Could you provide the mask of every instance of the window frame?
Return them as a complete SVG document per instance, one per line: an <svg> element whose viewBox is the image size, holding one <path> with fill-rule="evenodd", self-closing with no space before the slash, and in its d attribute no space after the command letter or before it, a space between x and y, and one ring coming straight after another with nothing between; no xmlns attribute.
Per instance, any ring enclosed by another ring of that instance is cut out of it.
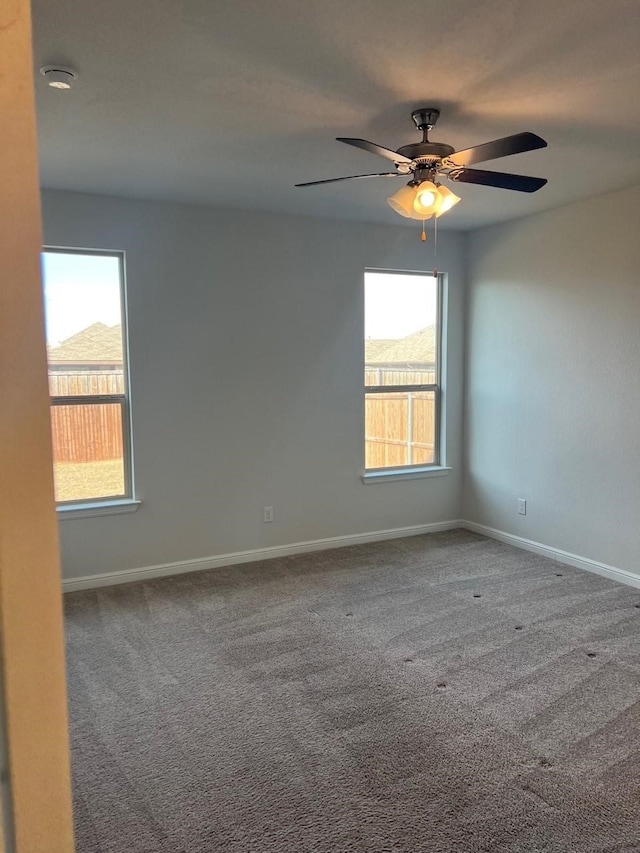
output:
<svg viewBox="0 0 640 853"><path fill-rule="evenodd" d="M129 360L127 298L126 259L124 250L84 248L43 245L42 254L58 254L109 257L117 258L118 264L120 308L122 339L122 364L124 393L88 395L50 395L50 406L116 404L120 405L122 433L124 494L78 498L56 502L56 511L67 513L77 509L79 515L87 515L93 507L101 514L112 509L126 511L128 507L136 509L140 502L135 499L135 488L133 458L133 432L131 416L131 404ZM47 356L47 378L49 375L49 362ZM43 273L43 296L44 294L45 277Z"/></svg>
<svg viewBox="0 0 640 853"><path fill-rule="evenodd" d="M446 273L438 271L404 270L366 267L364 273L380 273L384 274L428 277L436 279L436 340L435 363L435 383L424 384L364 386L363 400L364 418L363 441L364 461L363 482L372 482L393 479L404 479L415 476L434 476L444 474L449 470L445 465L443 457L443 424L444 408L442 404L443 396L443 368L444 308ZM389 393L409 393L412 392L430 392L434 394L434 445L433 462L409 463L404 465L370 468L366 468L366 399L368 394ZM363 282L364 304L366 299L366 277ZM366 367L366 363L363 349L363 372Z"/></svg>

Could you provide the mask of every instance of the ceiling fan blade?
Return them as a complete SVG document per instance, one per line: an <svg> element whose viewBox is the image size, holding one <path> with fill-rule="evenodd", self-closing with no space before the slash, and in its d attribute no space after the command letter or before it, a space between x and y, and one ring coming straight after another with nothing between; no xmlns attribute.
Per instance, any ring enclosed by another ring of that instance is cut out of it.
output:
<svg viewBox="0 0 640 853"><path fill-rule="evenodd" d="M376 177L384 177L388 176L393 177L402 177L404 176L397 172L389 172L385 173L378 173L358 175L342 177L331 179L307 182L294 185L297 187L304 187L325 184L342 181L357 179Z"/></svg>
<svg viewBox="0 0 640 853"><path fill-rule="evenodd" d="M451 181L458 182L476 184L529 193L537 191L547 183L547 179L535 177L490 171L463 168L451 172L448 176Z"/></svg>
<svg viewBox="0 0 640 853"><path fill-rule="evenodd" d="M466 166L502 157L546 147L548 142L535 134L528 132L524 132L509 136L456 152L446 159L452 164L459 166Z"/></svg>
<svg viewBox="0 0 640 853"><path fill-rule="evenodd" d="M402 163L409 164L414 161L396 152L373 143L366 140L354 138L336 138L336 141L340 141L369 152L383 157L397 163Z"/></svg>

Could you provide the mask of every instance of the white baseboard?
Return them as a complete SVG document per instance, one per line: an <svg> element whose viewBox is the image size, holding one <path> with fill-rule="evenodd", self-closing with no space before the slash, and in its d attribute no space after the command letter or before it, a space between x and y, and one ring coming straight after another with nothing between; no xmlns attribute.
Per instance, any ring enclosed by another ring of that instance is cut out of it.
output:
<svg viewBox="0 0 640 853"><path fill-rule="evenodd" d="M126 583L246 563L316 551L325 550L392 539L445 531L463 527L465 523L458 520L447 521L336 537L231 553L196 559L156 565L142 568L117 571L74 578L62 579L63 593Z"/></svg>
<svg viewBox="0 0 640 853"><path fill-rule="evenodd" d="M514 546L552 559L558 562L591 572L640 589L640 575L586 558L515 535L504 532L491 527L466 520L462 520L459 526L470 531L475 532Z"/></svg>
<svg viewBox="0 0 640 853"><path fill-rule="evenodd" d="M467 520L452 520L448 521L336 537L218 555L209 557L73 578L67 578L62 580L63 592L70 592L144 580L306 553L399 538L463 528L574 567L591 572L640 589L640 575L583 557L478 523Z"/></svg>

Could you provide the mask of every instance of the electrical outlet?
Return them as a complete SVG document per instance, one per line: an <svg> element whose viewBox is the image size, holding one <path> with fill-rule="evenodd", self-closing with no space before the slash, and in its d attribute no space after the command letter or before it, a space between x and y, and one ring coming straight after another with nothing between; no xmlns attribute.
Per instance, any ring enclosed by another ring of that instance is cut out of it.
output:
<svg viewBox="0 0 640 853"><path fill-rule="evenodd" d="M263 519L264 523L272 523L274 520L274 514L273 507L263 507Z"/></svg>
<svg viewBox="0 0 640 853"><path fill-rule="evenodd" d="M518 513L522 515L526 515L526 499L521 498L517 500Z"/></svg>

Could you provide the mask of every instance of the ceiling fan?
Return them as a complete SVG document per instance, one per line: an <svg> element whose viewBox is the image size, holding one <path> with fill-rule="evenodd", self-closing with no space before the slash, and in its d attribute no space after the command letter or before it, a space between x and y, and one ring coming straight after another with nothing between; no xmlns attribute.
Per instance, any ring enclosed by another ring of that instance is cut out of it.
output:
<svg viewBox="0 0 640 853"><path fill-rule="evenodd" d="M437 108L422 108L412 112L411 116L417 128L423 135L423 141L406 145L394 151L366 140L355 138L337 138L337 140L385 158L394 163L395 171L350 176L296 184L296 187L313 186L347 180L380 177L410 177L409 183L388 199L388 203L397 213L408 218L423 220L440 216L461 200L439 182L439 177L455 182L476 184L529 193L537 191L548 181L542 178L468 168L474 164L546 147L546 140L530 132L523 132L459 151L447 144L429 141L428 136L439 118L440 112Z"/></svg>

